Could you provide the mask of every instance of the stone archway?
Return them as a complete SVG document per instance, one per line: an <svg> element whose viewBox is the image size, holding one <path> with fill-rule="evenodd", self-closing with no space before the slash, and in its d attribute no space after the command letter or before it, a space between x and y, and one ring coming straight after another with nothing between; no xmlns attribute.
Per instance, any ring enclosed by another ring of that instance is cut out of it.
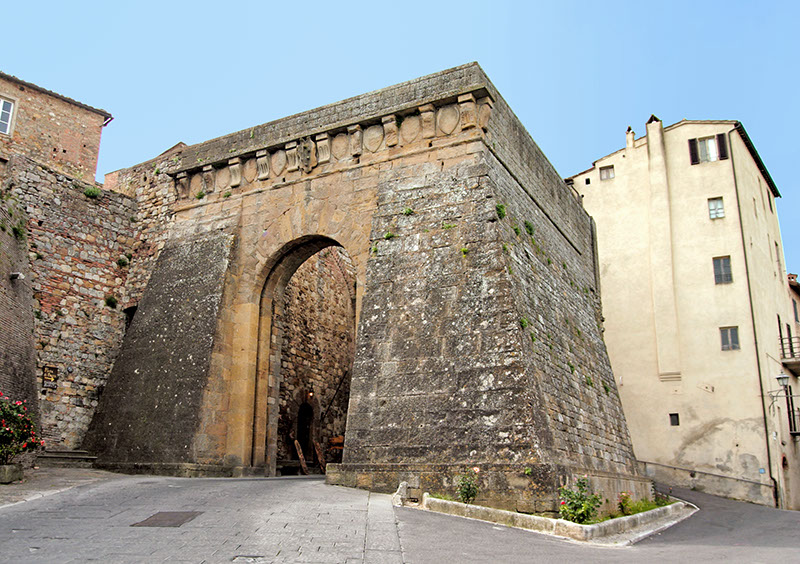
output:
<svg viewBox="0 0 800 564"><path fill-rule="evenodd" d="M285 246L265 282L260 299L257 361L255 369L255 390L251 465L256 468L263 467L266 475L276 475L279 463L297 459L293 439L299 438L302 406L309 405L310 413L308 444L302 446L308 462L314 460L313 443L317 442L323 447L331 437L344 434L349 386L354 353L355 327L355 270L347 252L335 241L326 237L302 237Z"/></svg>

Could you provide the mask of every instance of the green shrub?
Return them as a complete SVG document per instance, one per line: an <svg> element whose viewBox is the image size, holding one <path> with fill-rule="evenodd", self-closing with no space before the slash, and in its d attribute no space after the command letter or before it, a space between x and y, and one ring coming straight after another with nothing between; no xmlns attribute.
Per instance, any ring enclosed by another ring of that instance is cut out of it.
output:
<svg viewBox="0 0 800 564"><path fill-rule="evenodd" d="M497 204L496 207L496 212L498 216L498 218L502 220L506 217L506 206L503 204Z"/></svg>
<svg viewBox="0 0 800 564"><path fill-rule="evenodd" d="M98 199L101 195L102 191L97 187L89 186L84 191L84 196L85 196L91 199Z"/></svg>
<svg viewBox="0 0 800 564"><path fill-rule="evenodd" d="M195 194L195 198L199 200L203 199L205 196L206 195L204 191L201 190Z"/></svg>
<svg viewBox="0 0 800 564"><path fill-rule="evenodd" d="M480 470L477 466L469 469L456 480L456 489L459 499L462 503L469 504L473 502L479 491L477 481L477 477Z"/></svg>
<svg viewBox="0 0 800 564"><path fill-rule="evenodd" d="M601 504L601 497L597 494L589 493L588 477L585 476L576 480L575 491L565 486L559 488L560 505L559 510L560 516L564 519L580 524L589 522L596 517L598 508Z"/></svg>
<svg viewBox="0 0 800 564"><path fill-rule="evenodd" d="M533 236L534 232L534 228L533 224L529 221L526 220L524 223L525 229L527 233L531 236Z"/></svg>
<svg viewBox="0 0 800 564"><path fill-rule="evenodd" d="M415 213L413 209L409 208L405 208L402 213L404 214L402 215L408 216L412 215Z"/></svg>
<svg viewBox="0 0 800 564"><path fill-rule="evenodd" d="M395 234L391 232L387 232L384 236L385 241L386 240L389 240L395 238L396 236Z"/></svg>
<svg viewBox="0 0 800 564"><path fill-rule="evenodd" d="M113 309L117 308L118 302L118 301L116 297L112 295L107 295L105 298L105 304L109 307Z"/></svg>
<svg viewBox="0 0 800 564"><path fill-rule="evenodd" d="M44 445L44 441L37 438L33 421L28 413L28 409L25 401L13 401L6 397L0 391L0 465L10 464L16 455L33 450Z"/></svg>
<svg viewBox="0 0 800 564"><path fill-rule="evenodd" d="M528 319L524 317L520 319L520 324L523 329L527 328L530 324Z"/></svg>
<svg viewBox="0 0 800 564"><path fill-rule="evenodd" d="M120 257L117 261L118 266L123 267L124 267L128 266L129 262L129 260L125 257Z"/></svg>

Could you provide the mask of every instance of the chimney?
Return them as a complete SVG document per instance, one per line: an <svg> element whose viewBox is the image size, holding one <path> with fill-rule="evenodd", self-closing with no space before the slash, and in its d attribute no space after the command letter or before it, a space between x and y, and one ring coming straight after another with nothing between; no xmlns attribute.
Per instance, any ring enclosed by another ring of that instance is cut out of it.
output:
<svg viewBox="0 0 800 564"><path fill-rule="evenodd" d="M629 125L626 132L626 148L631 149L632 149L634 145L635 133Z"/></svg>

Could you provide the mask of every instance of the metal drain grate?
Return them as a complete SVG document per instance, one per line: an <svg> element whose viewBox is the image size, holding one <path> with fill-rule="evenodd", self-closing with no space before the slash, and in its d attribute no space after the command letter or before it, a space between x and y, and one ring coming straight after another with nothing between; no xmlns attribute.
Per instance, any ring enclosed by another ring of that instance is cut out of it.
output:
<svg viewBox="0 0 800 564"><path fill-rule="evenodd" d="M178 527L192 520L204 512L184 511L182 512L159 512L138 523L131 525L133 527Z"/></svg>

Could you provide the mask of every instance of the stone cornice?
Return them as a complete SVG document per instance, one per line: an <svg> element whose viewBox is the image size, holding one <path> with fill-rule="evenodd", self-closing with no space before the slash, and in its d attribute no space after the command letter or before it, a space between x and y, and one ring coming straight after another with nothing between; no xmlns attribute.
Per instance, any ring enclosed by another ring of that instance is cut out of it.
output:
<svg viewBox="0 0 800 564"><path fill-rule="evenodd" d="M383 118L393 114L401 119L417 113L420 108L431 104L436 108L457 102L460 95L472 94L476 100L484 98L494 101L497 97L496 90L476 62L465 65L362 95L187 147L173 157L162 170L173 177L182 172L189 173L198 171L209 165L219 168L227 165L228 159L250 157L263 150L274 151L282 148L289 143L326 134L331 138L353 126L360 126L363 132L372 125L381 124Z"/></svg>

